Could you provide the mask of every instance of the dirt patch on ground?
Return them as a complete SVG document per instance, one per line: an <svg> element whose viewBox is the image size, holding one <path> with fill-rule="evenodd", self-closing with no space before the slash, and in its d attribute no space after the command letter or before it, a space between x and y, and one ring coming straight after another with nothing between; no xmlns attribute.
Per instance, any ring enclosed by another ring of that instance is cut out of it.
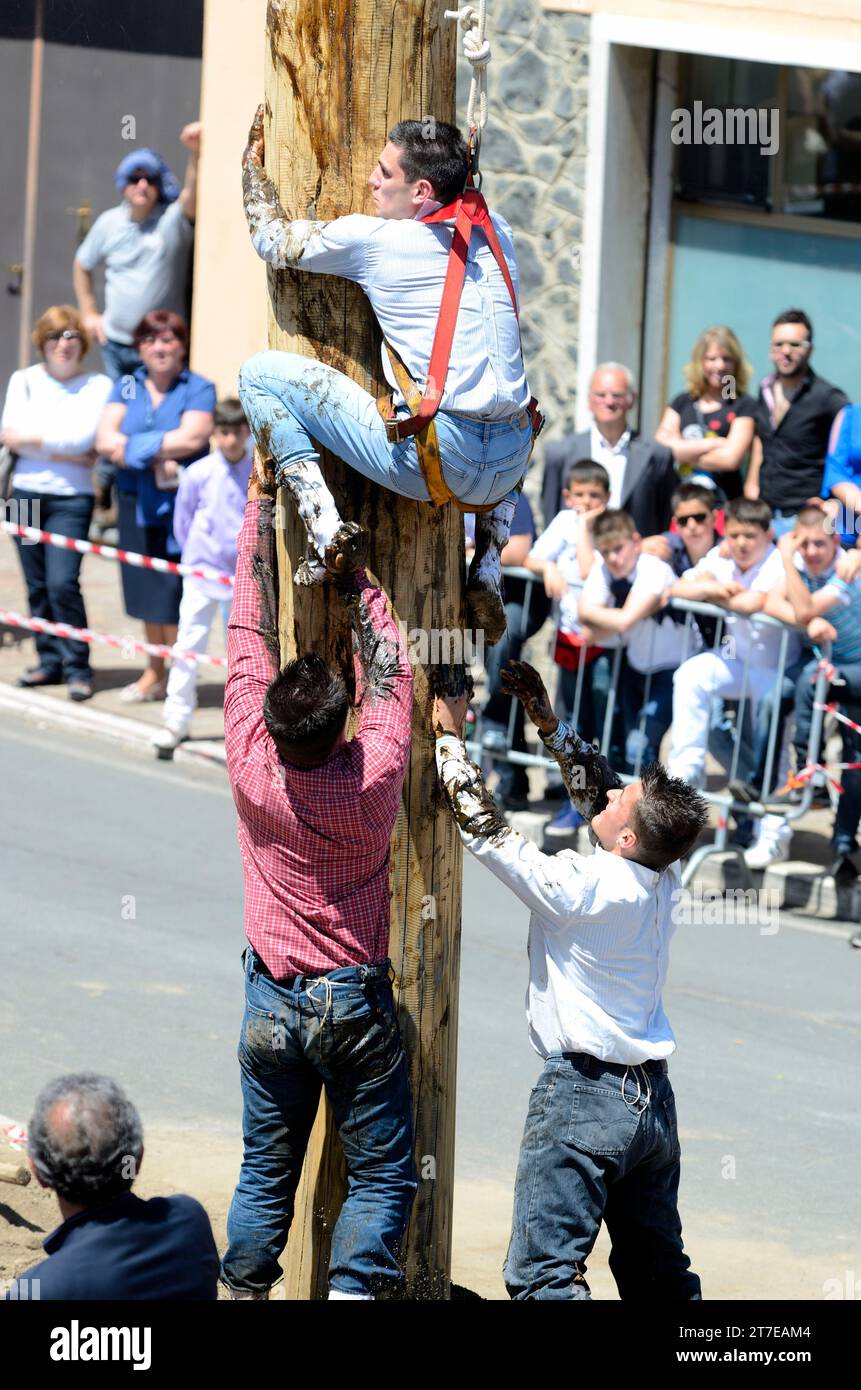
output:
<svg viewBox="0 0 861 1390"><path fill-rule="evenodd" d="M847 1252L803 1251L770 1239L765 1231L758 1240L720 1215L685 1213L685 1243L703 1283L704 1296L711 1300L822 1299L824 1281L841 1277L851 1259ZM226 1245L226 1217L241 1158L240 1140L213 1133L149 1130L144 1160L135 1191L142 1197L187 1192L202 1202L209 1214L220 1252ZM507 1298L501 1274L510 1229L512 1193L507 1184L490 1181L463 1181L456 1187L453 1229L453 1278L455 1282L493 1301ZM0 1280L8 1280L40 1260L42 1241L60 1222L55 1198L32 1181L26 1188L0 1183ZM608 1244L603 1231L589 1263L589 1281L595 1299L616 1299L615 1286L607 1264ZM4 1151L0 1158L19 1161L22 1155Z"/></svg>

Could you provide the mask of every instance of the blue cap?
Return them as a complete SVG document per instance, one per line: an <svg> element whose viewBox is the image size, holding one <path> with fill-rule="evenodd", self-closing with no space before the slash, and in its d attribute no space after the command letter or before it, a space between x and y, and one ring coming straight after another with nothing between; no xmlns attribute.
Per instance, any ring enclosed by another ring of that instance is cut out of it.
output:
<svg viewBox="0 0 861 1390"><path fill-rule="evenodd" d="M158 180L160 200L166 203L174 202L180 193L180 186L175 176L158 152L148 147L130 152L120 163L114 177L115 186L120 190L124 189L131 175L138 171Z"/></svg>

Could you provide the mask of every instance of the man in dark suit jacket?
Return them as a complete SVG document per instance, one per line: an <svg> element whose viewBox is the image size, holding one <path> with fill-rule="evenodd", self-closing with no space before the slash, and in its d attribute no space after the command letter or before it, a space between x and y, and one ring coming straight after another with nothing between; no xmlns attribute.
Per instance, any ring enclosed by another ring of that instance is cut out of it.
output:
<svg viewBox="0 0 861 1390"><path fill-rule="evenodd" d="M592 428L545 446L542 500L545 527L561 508L561 489L566 466L582 458L592 459L607 468L611 483L610 506L623 508L631 515L640 534L644 536L656 534L668 529L671 519L671 497L679 481L670 449L629 430L628 415L635 405L636 393L632 373L620 363L606 363L597 368L591 379L589 401L593 422Z"/></svg>
<svg viewBox="0 0 861 1390"><path fill-rule="evenodd" d="M7 1301L39 1300L215 1300L219 1260L208 1216L199 1201L183 1195L142 1200L130 1191L144 1154L140 1115L117 1084L107 1077L90 1073L62 1076L46 1086L37 1099L28 1134L29 1165L41 1186L54 1190L64 1222L43 1242L47 1257L16 1278L4 1296Z"/></svg>

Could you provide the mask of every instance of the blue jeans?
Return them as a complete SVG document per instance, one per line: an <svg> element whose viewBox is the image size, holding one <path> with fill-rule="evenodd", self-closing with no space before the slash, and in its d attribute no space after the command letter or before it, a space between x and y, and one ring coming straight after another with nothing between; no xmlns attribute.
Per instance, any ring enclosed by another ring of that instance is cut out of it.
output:
<svg viewBox="0 0 861 1390"><path fill-rule="evenodd" d="M20 561L27 588L31 616L55 623L65 623L80 628L87 628L87 617L79 582L82 554L44 544L25 544L16 537ZM82 540L87 540L94 504L93 495L87 494L60 496L15 489L13 499L19 515L24 515L26 506L38 505L39 525L41 529ZM82 641L36 633L34 637L40 668L56 679L91 681L89 646Z"/></svg>
<svg viewBox="0 0 861 1390"><path fill-rule="evenodd" d="M407 498L428 502L429 494L419 467L414 438L390 445L374 397L344 375L318 361L294 354L271 351L257 354L242 365L238 395L259 445L282 466L319 458L315 443L329 450L368 479ZM452 492L461 500L477 506L500 501L514 492L526 472L531 446L531 427L528 421L520 426L503 421L493 423L440 412L435 418L445 478Z"/></svg>
<svg viewBox="0 0 861 1390"><path fill-rule="evenodd" d="M677 1203L680 1157L674 1097L664 1062L649 1062L638 1068L603 1062L582 1053L549 1055L531 1096L520 1153L514 1199L513 1229L503 1276L512 1299L579 1300L591 1298L584 1272L602 1221L606 1223L612 1246L609 1263L621 1298L643 1302L655 1299L684 1300L700 1298L700 1282L684 1252Z"/></svg>
<svg viewBox="0 0 861 1390"><path fill-rule="evenodd" d="M540 628L546 617L546 607L534 601L534 595L526 614L524 626L524 602L507 603L505 607L506 619L506 630L502 638L485 652L485 667L490 694L482 716L483 727L495 726L508 734L512 704L515 710L511 746L513 751L526 752L524 707L520 701L513 701L501 691L501 671L509 660L520 660L523 644ZM527 796L529 785L526 767L500 759L494 759L494 769L500 774L496 792L498 796Z"/></svg>
<svg viewBox="0 0 861 1390"><path fill-rule="evenodd" d="M104 370L112 381L117 381L124 375L133 375L134 371L141 365L141 360L137 349L131 344L120 343L109 339L101 348Z"/></svg>
<svg viewBox="0 0 861 1390"><path fill-rule="evenodd" d="M672 721L673 682L674 670L655 671L649 677L637 671L628 663L624 680L620 682L619 699L624 731L626 768L630 774L658 760L661 742Z"/></svg>
<svg viewBox="0 0 861 1390"><path fill-rule="evenodd" d="M325 976L276 981L262 972L262 963L249 945L245 953L246 1005L238 1052L243 1096L244 1159L226 1224L229 1244L222 1265L223 1278L236 1289L266 1290L280 1277L279 1261L292 1220L295 1194L322 1087L326 1090L345 1155L349 1189L332 1235L329 1275L330 1286L346 1292L371 1293L402 1278L397 1256L417 1187L412 1140L411 1102L406 1064L388 975L389 963L332 970Z"/></svg>

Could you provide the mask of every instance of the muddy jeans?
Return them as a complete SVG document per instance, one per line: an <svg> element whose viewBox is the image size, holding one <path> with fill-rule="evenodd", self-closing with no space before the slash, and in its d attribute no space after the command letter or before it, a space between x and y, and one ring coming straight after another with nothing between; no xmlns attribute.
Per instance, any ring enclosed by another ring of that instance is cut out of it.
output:
<svg viewBox="0 0 861 1390"><path fill-rule="evenodd" d="M414 438L390 445L374 397L343 374L318 361L293 354L271 351L258 354L242 364L238 394L259 446L283 466L307 460L320 461L316 445L324 446L368 479L403 496L427 502L429 494L418 464ZM436 423L445 478L453 493L461 500L476 505L500 501L518 489L527 468L531 445L531 427L524 411L521 424L470 418L439 412Z"/></svg>
<svg viewBox="0 0 861 1390"><path fill-rule="evenodd" d="M550 1054L531 1096L517 1170L512 1233L504 1275L512 1299L581 1300L590 1298L585 1265L604 1220L612 1245L609 1261L621 1298L641 1301L699 1299L701 1284L684 1252L677 1203L680 1157L674 1097L664 1062L649 1062L637 1067L604 1062L582 1053Z"/></svg>
<svg viewBox="0 0 861 1390"><path fill-rule="evenodd" d="M245 953L246 1005L238 1052L243 1096L244 1159L227 1222L229 1247L222 1262L222 1277L235 1289L266 1290L281 1276L279 1262L292 1220L296 1187L323 1086L326 1090L346 1158L349 1188L332 1236L329 1285L346 1293L369 1294L402 1278L397 1256L417 1187L412 1148L411 1103L406 1064L389 981L389 962L334 970L323 976L274 981L249 945Z"/></svg>

